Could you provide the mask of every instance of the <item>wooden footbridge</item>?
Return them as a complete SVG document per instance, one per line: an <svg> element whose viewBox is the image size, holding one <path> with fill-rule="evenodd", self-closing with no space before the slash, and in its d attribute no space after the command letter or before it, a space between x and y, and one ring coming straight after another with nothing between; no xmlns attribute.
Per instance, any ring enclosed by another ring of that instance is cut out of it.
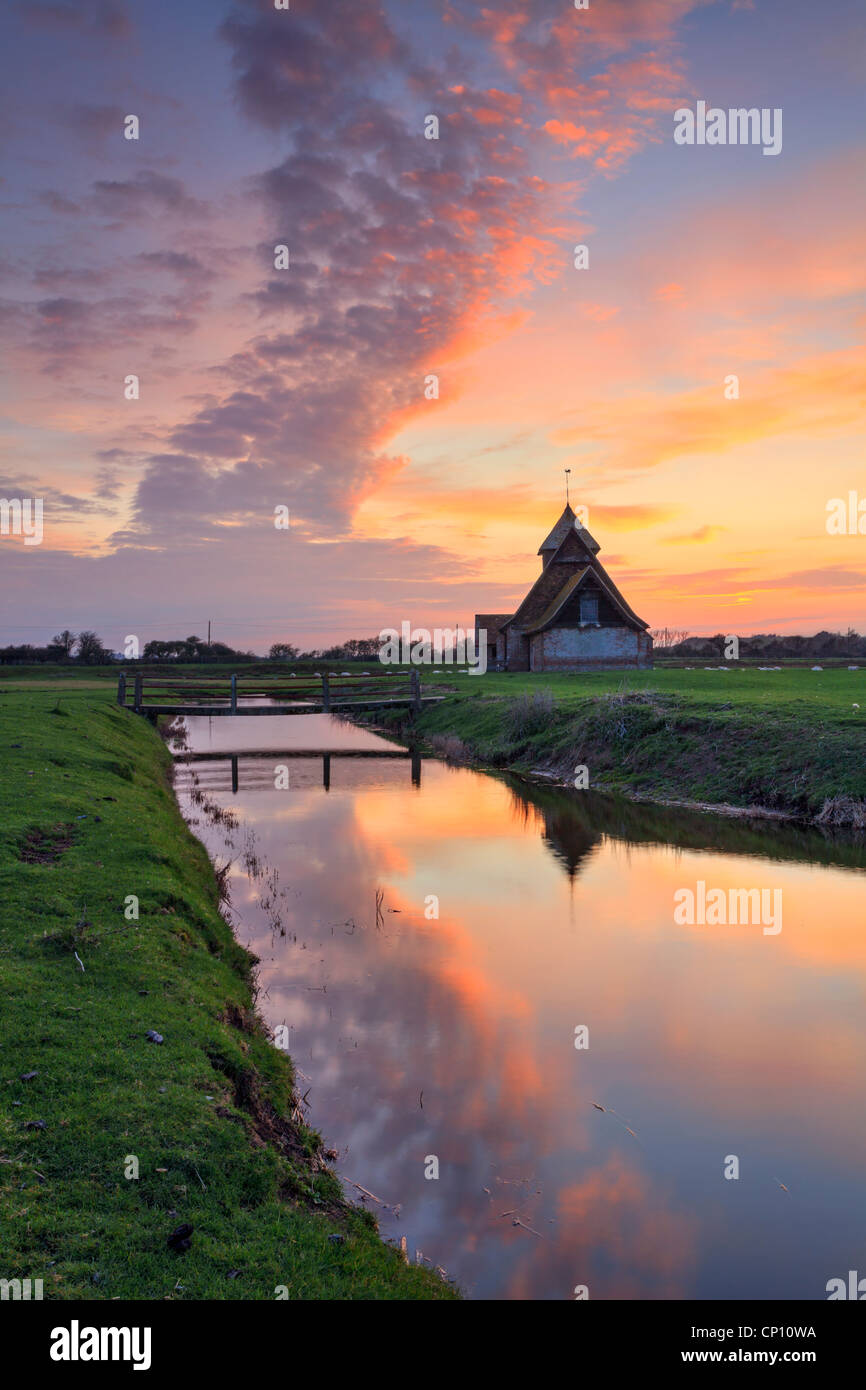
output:
<svg viewBox="0 0 866 1390"><path fill-rule="evenodd" d="M239 690L238 675L227 678L170 675L148 678L135 674L130 706L125 672L119 675L117 699L119 705L151 718L163 715L187 715L208 717L298 715L314 713L362 712L369 709L403 707L418 713L423 706L445 699L444 693L423 692L418 671L413 669L406 678L403 672L361 677L319 673L311 677L246 680L247 689ZM267 704L247 703L253 699L268 700ZM148 700L148 692L157 698Z"/></svg>
<svg viewBox="0 0 866 1390"><path fill-rule="evenodd" d="M211 750L196 752L181 752L174 755L175 763L181 765L212 764L218 767L228 764L230 768L232 793L238 793L241 783L241 762L245 763L248 783L251 770L259 762L270 764L281 763L290 764L296 760L309 761L321 761L322 785L327 792L331 786L332 762L360 760L404 760L408 762L412 785L421 786L422 757L417 747L403 748L387 747L339 750L307 749L291 749L283 753L272 750L246 750L240 754Z"/></svg>

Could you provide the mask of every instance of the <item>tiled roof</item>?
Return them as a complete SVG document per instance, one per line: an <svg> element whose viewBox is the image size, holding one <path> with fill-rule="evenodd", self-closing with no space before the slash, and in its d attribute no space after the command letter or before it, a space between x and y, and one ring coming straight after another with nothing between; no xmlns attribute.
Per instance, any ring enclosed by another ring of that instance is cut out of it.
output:
<svg viewBox="0 0 866 1390"><path fill-rule="evenodd" d="M534 621L522 626L527 633L534 633L554 624L557 617L581 582L590 575L597 581L602 589L629 624L645 629L649 626L635 614L602 566L596 559L590 564L574 575L566 582L545 611Z"/></svg>
<svg viewBox="0 0 866 1390"><path fill-rule="evenodd" d="M628 624L644 629L649 626L634 613L597 558L598 545L586 529L575 526L575 515L568 505L538 553L553 550L547 563L514 614L501 620L499 615L490 615L501 630L512 625L526 633L537 632L551 625L580 584L591 574ZM479 615L477 625L482 626Z"/></svg>
<svg viewBox="0 0 866 1390"><path fill-rule="evenodd" d="M545 610L531 626L524 629L527 633L539 631L549 624L557 614L590 570L590 566L584 566L576 572L572 572L571 576L565 583Z"/></svg>
<svg viewBox="0 0 866 1390"><path fill-rule="evenodd" d="M569 532L575 530L586 547L594 553L598 552L600 547L585 527L579 525L575 514L569 504L565 509L555 525L540 547L538 553L539 555L548 550L557 550Z"/></svg>
<svg viewBox="0 0 866 1390"><path fill-rule="evenodd" d="M506 622L510 620L512 614L477 614L475 617L475 625L477 631L483 629L489 632L498 633Z"/></svg>

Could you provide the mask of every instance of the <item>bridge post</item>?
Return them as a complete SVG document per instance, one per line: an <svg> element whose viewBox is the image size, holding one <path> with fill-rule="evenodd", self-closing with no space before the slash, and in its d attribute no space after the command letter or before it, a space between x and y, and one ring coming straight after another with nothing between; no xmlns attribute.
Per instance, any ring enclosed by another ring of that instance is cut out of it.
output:
<svg viewBox="0 0 866 1390"><path fill-rule="evenodd" d="M411 683L412 705L413 710L417 712L421 710L421 700L420 679L419 672L414 668L411 673Z"/></svg>
<svg viewBox="0 0 866 1390"><path fill-rule="evenodd" d="M143 700L143 683L141 675L137 674L135 678L134 695L134 709L136 713L141 713Z"/></svg>
<svg viewBox="0 0 866 1390"><path fill-rule="evenodd" d="M324 712L330 712L330 696L329 677L327 673L323 673L322 678L322 690L323 708Z"/></svg>
<svg viewBox="0 0 866 1390"><path fill-rule="evenodd" d="M231 714L237 714L237 677L235 673L231 677Z"/></svg>
<svg viewBox="0 0 866 1390"><path fill-rule="evenodd" d="M118 706L125 706L126 698L126 679L125 674L121 672L118 679L117 702Z"/></svg>

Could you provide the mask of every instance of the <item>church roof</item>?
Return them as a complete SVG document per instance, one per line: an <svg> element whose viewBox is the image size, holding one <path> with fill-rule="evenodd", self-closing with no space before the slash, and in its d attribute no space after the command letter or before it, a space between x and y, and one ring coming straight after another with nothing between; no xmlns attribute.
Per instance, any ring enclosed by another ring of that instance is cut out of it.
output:
<svg viewBox="0 0 866 1390"><path fill-rule="evenodd" d="M571 576L565 583L542 614L525 629L527 633L539 631L552 622L584 578L590 571L590 566L584 566L571 574Z"/></svg>
<svg viewBox="0 0 866 1390"><path fill-rule="evenodd" d="M483 629L487 631L489 637L498 633L504 625L513 616L510 614L477 614L475 617L475 626L477 631Z"/></svg>
<svg viewBox="0 0 866 1390"><path fill-rule="evenodd" d="M553 624L575 591L583 581L592 576L629 625L646 630L648 626L630 607L597 558L598 545L584 528L574 529L574 512L568 506L550 536L571 516L572 522L566 525L558 545L513 616L502 627L515 626L525 633L537 632Z"/></svg>
<svg viewBox="0 0 866 1390"><path fill-rule="evenodd" d="M564 585L575 574L575 566L584 566L594 561L594 554L583 542L584 531L574 530L573 522L565 531L558 546L539 575L508 624L502 626L509 626L514 622L520 629L534 623L554 600Z"/></svg>
<svg viewBox="0 0 866 1390"><path fill-rule="evenodd" d="M587 529L580 524L572 508L567 504L562 514L537 552L540 556L546 551L557 551L566 535L572 530L576 530L589 551L596 553L601 549L599 545L590 534Z"/></svg>
<svg viewBox="0 0 866 1390"><path fill-rule="evenodd" d="M596 575L614 603L628 620L644 630L649 629L649 624L638 617L600 563L596 561L594 567Z"/></svg>
<svg viewBox="0 0 866 1390"><path fill-rule="evenodd" d="M523 629L528 635L539 632L549 626L553 626L575 591L588 576L593 577L629 625L637 626L646 629L648 625L639 618L633 611L599 562L597 560L571 575L549 606L538 618Z"/></svg>

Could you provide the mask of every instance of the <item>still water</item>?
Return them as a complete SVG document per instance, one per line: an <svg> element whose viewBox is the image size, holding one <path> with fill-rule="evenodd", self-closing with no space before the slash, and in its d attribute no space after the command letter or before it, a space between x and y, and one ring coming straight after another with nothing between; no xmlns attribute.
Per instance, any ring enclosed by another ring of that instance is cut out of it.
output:
<svg viewBox="0 0 866 1390"><path fill-rule="evenodd" d="M471 1298L571 1300L582 1285L593 1299L824 1299L827 1280L866 1269L866 931L863 850L802 832L651 809L394 755L393 744L325 715L184 720L181 743L204 759L177 765L177 789L184 812L218 864L230 860L231 915L238 937L260 957L261 1008L271 1026L285 1025L311 1122L338 1153L336 1168L356 1198L376 1212L383 1233L447 1272ZM677 925L673 894L701 881L709 888L781 890L782 930L772 935L755 925ZM215 822L207 804L234 812L237 825Z"/></svg>

